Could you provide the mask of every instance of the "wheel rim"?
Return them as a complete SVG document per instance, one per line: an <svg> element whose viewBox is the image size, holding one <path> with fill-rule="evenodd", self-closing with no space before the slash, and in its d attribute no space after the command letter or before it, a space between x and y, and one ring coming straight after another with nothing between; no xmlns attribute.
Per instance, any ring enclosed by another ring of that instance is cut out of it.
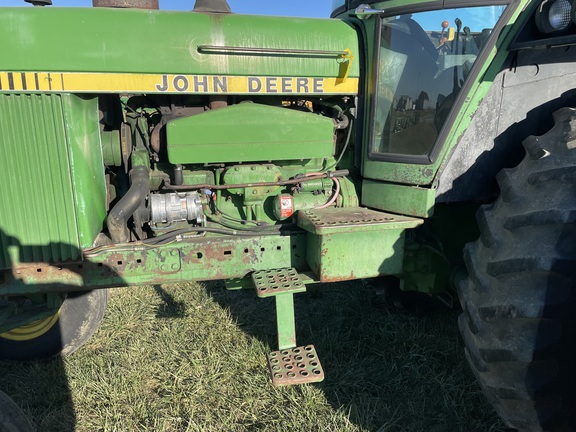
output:
<svg viewBox="0 0 576 432"><path fill-rule="evenodd" d="M58 320L60 311L51 316L30 323L0 334L2 338L15 341L26 341L35 339L41 336L50 330Z"/></svg>

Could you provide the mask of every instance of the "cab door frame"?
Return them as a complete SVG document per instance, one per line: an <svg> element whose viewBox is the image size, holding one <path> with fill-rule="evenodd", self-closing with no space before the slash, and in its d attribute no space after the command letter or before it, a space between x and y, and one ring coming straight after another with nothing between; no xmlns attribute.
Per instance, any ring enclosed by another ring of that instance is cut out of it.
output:
<svg viewBox="0 0 576 432"><path fill-rule="evenodd" d="M515 21L527 0L480 0L472 1L450 0L422 2L407 6L395 0L380 5L391 6L384 13L371 19L356 22L361 25L366 47L370 54L365 57L365 71L368 77L364 82L363 120L360 161L363 183L362 204L371 207L416 216L426 217L431 215L434 201L434 182L438 172L445 163L489 88L496 74L503 65L508 53L506 48L510 42L507 37L506 27ZM370 152L370 144L373 138L373 122L375 110L381 33L383 18L393 16L435 10L483 6L507 6L492 32L484 48L479 54L431 150L428 155L374 154ZM401 188L405 185L409 189Z"/></svg>

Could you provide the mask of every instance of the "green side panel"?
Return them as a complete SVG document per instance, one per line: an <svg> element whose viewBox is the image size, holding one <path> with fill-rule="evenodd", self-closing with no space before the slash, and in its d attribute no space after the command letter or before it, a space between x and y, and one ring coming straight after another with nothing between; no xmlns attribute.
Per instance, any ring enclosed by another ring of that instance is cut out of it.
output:
<svg viewBox="0 0 576 432"><path fill-rule="evenodd" d="M81 248L91 247L96 237L102 230L104 220L106 216L106 187L102 148L100 141L98 102L97 98L84 98L68 94L63 94L62 98L64 109L66 131L69 149L70 165L70 173L73 183L75 205L77 210L77 224Z"/></svg>
<svg viewBox="0 0 576 432"><path fill-rule="evenodd" d="M1 70L12 71L113 72L148 73L212 74L330 77L339 76L341 59L333 56L280 54L268 55L252 55L199 52L200 45L300 50L342 51L349 48L356 59L350 66L349 77L359 77L359 56L356 32L352 27L339 20L255 16L231 14L204 14L188 12L152 11L132 9L86 8L0 8L0 38L3 47L0 51Z"/></svg>
<svg viewBox="0 0 576 432"><path fill-rule="evenodd" d="M0 178L1 185L0 197L0 268L7 268L19 262L38 262L76 259L80 257L78 233L76 227L76 211L73 199L73 187L69 170L70 160L66 143L66 129L63 121L64 111L61 97L57 95L16 95L0 95Z"/></svg>
<svg viewBox="0 0 576 432"><path fill-rule="evenodd" d="M392 230L370 231L362 231L329 235L315 235L307 233L306 258L308 263L321 282L334 282L402 273L402 267L404 248L404 229L393 229Z"/></svg>
<svg viewBox="0 0 576 432"><path fill-rule="evenodd" d="M15 95L0 95L0 181L3 186L0 190L0 256L0 268L9 268L12 264L34 262L60 262L81 259L80 248L91 246L96 235L100 230L105 212L105 189L99 144L96 99L83 100L71 95Z"/></svg>
<svg viewBox="0 0 576 432"><path fill-rule="evenodd" d="M288 109L251 103L244 103L168 122L167 128L168 154L170 163L179 164L193 163L238 162L280 160L326 158L333 154L333 133L334 125L331 119L325 117Z"/></svg>
<svg viewBox="0 0 576 432"><path fill-rule="evenodd" d="M435 198L435 189L434 189L392 184L369 180L364 180L362 186L362 204L369 207L390 212L425 218L433 216Z"/></svg>

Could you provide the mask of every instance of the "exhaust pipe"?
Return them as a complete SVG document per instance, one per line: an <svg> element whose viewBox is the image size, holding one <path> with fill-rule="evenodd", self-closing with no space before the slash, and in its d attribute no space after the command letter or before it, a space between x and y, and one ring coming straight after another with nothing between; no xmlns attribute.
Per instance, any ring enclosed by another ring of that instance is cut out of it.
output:
<svg viewBox="0 0 576 432"><path fill-rule="evenodd" d="M25 2L30 3L34 6L47 6L52 5L52 1L50 0L25 0Z"/></svg>
<svg viewBox="0 0 576 432"><path fill-rule="evenodd" d="M231 10L226 0L196 0L196 2L193 10L194 12L215 13L231 13Z"/></svg>

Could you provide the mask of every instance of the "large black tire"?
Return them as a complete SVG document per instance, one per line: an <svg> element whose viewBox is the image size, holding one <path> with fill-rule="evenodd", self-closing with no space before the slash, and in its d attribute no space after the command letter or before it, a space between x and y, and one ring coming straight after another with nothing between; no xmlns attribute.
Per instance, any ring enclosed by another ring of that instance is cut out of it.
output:
<svg viewBox="0 0 576 432"><path fill-rule="evenodd" d="M0 432L34 432L34 429L24 413L6 394L0 391Z"/></svg>
<svg viewBox="0 0 576 432"><path fill-rule="evenodd" d="M477 215L481 233L480 239L465 248L465 260L470 276L458 288L463 311L458 323L466 346L466 356L485 393L499 414L509 425L522 431L576 431L576 306L574 286L576 279L576 110L565 108L554 113L555 126L542 137L530 137L523 142L527 155L518 167L502 171L497 178L502 194L494 204L481 207Z"/></svg>
<svg viewBox="0 0 576 432"><path fill-rule="evenodd" d="M71 354L88 340L94 334L103 318L107 303L107 290L101 289L91 291L70 293L64 301L60 309L58 318L54 325L45 333L35 338L22 341L8 339L0 335L0 359L19 361L37 359L46 359L59 355L66 356Z"/></svg>

